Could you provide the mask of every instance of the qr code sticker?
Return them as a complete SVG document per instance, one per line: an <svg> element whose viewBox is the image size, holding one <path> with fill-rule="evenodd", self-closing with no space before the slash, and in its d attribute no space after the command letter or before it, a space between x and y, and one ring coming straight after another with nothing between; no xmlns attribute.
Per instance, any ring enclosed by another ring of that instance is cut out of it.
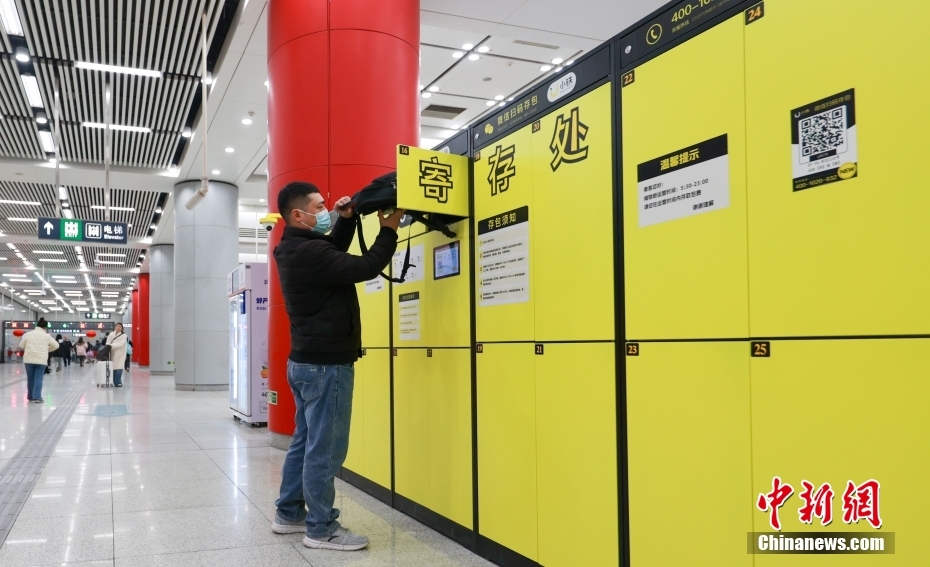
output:
<svg viewBox="0 0 930 567"><path fill-rule="evenodd" d="M831 109L799 121L800 155L802 162L810 161L813 156L829 152L833 155L846 152L847 146L847 131L846 106L840 106L839 108Z"/></svg>

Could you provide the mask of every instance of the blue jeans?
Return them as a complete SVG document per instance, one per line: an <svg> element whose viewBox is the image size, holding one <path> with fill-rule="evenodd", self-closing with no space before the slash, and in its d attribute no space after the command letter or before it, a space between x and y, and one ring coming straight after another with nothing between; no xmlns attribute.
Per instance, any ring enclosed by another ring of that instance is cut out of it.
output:
<svg viewBox="0 0 930 567"><path fill-rule="evenodd" d="M44 373L46 369L47 365L25 363L25 368L27 376L27 398L31 400L36 399L41 399L41 395L44 377Z"/></svg>
<svg viewBox="0 0 930 567"><path fill-rule="evenodd" d="M296 427L292 443L283 464L280 498L275 502L279 519L290 521L305 520L308 537L317 538L331 536L340 526L337 520L341 511L333 508L335 497L334 478L341 468L347 455L354 383L354 365L317 365L296 363L288 359L288 381L296 403Z"/></svg>
<svg viewBox="0 0 930 567"><path fill-rule="evenodd" d="M123 369L112 368L111 364L113 379L113 385L122 385L122 377Z"/></svg>

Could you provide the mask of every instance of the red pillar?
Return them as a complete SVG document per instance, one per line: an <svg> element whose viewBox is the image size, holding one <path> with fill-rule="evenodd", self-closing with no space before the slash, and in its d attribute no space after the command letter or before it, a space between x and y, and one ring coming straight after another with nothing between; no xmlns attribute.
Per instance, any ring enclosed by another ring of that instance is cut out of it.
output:
<svg viewBox="0 0 930 567"><path fill-rule="evenodd" d="M137 287L131 291L132 311L132 319L130 322L132 329L132 333L130 333L130 338L133 342L134 345L138 339L138 332L137 334L138 325L139 291ZM124 331L126 326L124 323Z"/></svg>
<svg viewBox="0 0 930 567"><path fill-rule="evenodd" d="M149 338L150 334L149 327L149 318L150 300L149 291L150 275L147 273L143 274L139 274L138 302L133 307L133 314L134 336L139 338L133 338L133 358L140 366L148 367L150 363L150 357Z"/></svg>
<svg viewBox="0 0 930 567"><path fill-rule="evenodd" d="M268 25L268 68L269 212L277 212L277 193L291 180L311 181L321 189L329 208L340 196L351 195L376 177L395 169L396 144L418 145L419 129L418 79L419 75L419 0L269 0ZM286 379L286 362L290 347L289 327L272 252L282 235L284 223L279 223L269 238L269 389L278 393L278 404L269 409L269 430L284 435L293 434L295 406Z"/></svg>

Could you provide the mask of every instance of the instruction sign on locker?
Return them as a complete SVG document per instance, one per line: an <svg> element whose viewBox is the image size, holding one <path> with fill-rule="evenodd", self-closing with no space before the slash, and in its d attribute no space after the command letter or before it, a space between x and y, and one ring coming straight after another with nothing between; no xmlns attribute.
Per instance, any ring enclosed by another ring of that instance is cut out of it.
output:
<svg viewBox="0 0 930 567"><path fill-rule="evenodd" d="M638 165L638 181L640 212L639 219L640 227L729 207L729 165L726 134L725 134Z"/></svg>
<svg viewBox="0 0 930 567"><path fill-rule="evenodd" d="M442 214L467 218L469 210L469 181L468 158L446 152L435 151L399 144L397 158L398 208L422 212Z"/></svg>
<svg viewBox="0 0 930 567"><path fill-rule="evenodd" d="M474 208L476 239L475 293L477 297L476 330L480 341L533 340L534 326L534 308L532 301L531 277L533 266L530 219L533 213L533 190L531 129L528 125L474 153ZM510 285L509 290L522 287L519 292L512 291L500 293L504 288L502 277L518 274L522 285ZM503 265L498 264L505 256L516 261Z"/></svg>

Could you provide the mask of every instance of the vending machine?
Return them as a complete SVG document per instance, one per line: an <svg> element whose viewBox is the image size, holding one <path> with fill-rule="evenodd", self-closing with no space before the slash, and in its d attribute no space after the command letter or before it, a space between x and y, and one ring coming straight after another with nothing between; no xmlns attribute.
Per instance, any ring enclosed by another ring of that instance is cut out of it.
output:
<svg viewBox="0 0 930 567"><path fill-rule="evenodd" d="M268 309L268 287L267 264L259 263L249 263L240 265L227 276L227 295L229 299L230 335L229 361L230 375L229 381L230 403L234 418L257 427L267 424L268 412L267 396L268 384L268 356L267 333Z"/></svg>

